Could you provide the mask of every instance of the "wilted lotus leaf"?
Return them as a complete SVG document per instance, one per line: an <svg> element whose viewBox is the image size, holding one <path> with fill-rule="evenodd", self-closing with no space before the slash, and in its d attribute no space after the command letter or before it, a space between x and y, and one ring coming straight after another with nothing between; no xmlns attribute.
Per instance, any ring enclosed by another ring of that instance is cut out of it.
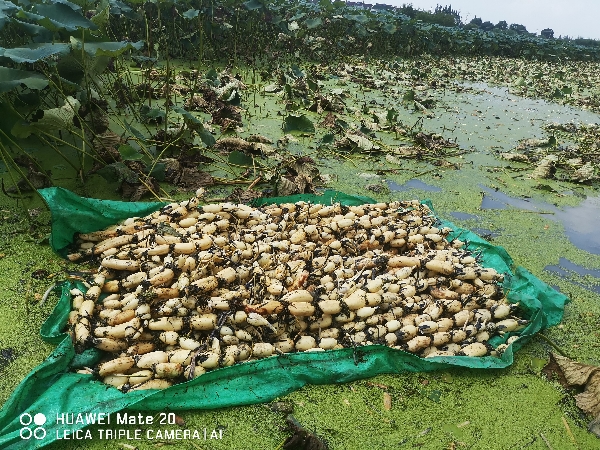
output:
<svg viewBox="0 0 600 450"><path fill-rule="evenodd" d="M27 170L26 179L22 179L18 181L16 186L9 187L6 191L9 194L15 194L19 192L28 191L32 189L37 189L46 188L52 186L52 182L49 176L50 172L46 173L40 171L38 167L34 164L32 160L24 158L20 158L16 157L15 161L18 165L26 167Z"/></svg>
<svg viewBox="0 0 600 450"><path fill-rule="evenodd" d="M150 193L158 194L160 190L160 186L157 180L152 177L147 177L144 181L144 183L138 180L139 181L135 183L131 183L125 180L121 183L120 190L124 199L127 199L132 202L139 201L141 198Z"/></svg>
<svg viewBox="0 0 600 450"><path fill-rule="evenodd" d="M574 133L578 131L578 127L576 124L572 123L568 123L564 124L560 123L554 123L544 126L545 129L550 130L561 131L569 133Z"/></svg>
<svg viewBox="0 0 600 450"><path fill-rule="evenodd" d="M249 142L261 143L266 144L272 144L273 142L272 140L264 136L256 134L249 136L246 140Z"/></svg>
<svg viewBox="0 0 600 450"><path fill-rule="evenodd" d="M498 155L502 158L509 161L524 162L529 162L529 157L526 155L521 153L503 152Z"/></svg>
<svg viewBox="0 0 600 450"><path fill-rule="evenodd" d="M575 396L577 406L585 412L597 417L590 425L590 430L599 435L600 427L597 425L600 420L600 367L596 366L586 365L556 354L552 354L553 359L555 360L569 385L585 386L584 392Z"/></svg>
<svg viewBox="0 0 600 450"><path fill-rule="evenodd" d="M216 141L214 147L220 150L224 150L230 152L235 150L244 152L245 151L251 151L253 148L252 144L244 139L236 137L226 137L220 139Z"/></svg>
<svg viewBox="0 0 600 450"><path fill-rule="evenodd" d="M240 81L232 77L232 80L223 86L218 88L214 88L214 90L217 95L219 99L226 101L233 101L234 97L240 94L237 92L246 89L246 86Z"/></svg>
<svg viewBox="0 0 600 450"><path fill-rule="evenodd" d="M344 137L335 143L336 147L341 148L347 148L351 150L356 150L369 152L370 151L376 151L380 149L380 147L376 145L365 135L361 132L357 130L348 131Z"/></svg>
<svg viewBox="0 0 600 450"><path fill-rule="evenodd" d="M249 203L255 199L261 197L263 193L258 192L253 189L249 189L236 188L232 192L227 198L226 196L226 201L236 203L242 203L246 204Z"/></svg>
<svg viewBox="0 0 600 450"><path fill-rule="evenodd" d="M298 185L295 182L295 180L291 180L287 178L282 176L279 180L277 187L277 196L286 196L296 194L301 192Z"/></svg>
<svg viewBox="0 0 600 450"><path fill-rule="evenodd" d="M48 132L59 130L66 130L74 127L73 120L81 105L80 101L68 95L65 100L65 104L63 106L46 110L38 110L39 114L34 115L34 120L29 124L25 124L17 123L12 131L17 137L25 138L30 135L33 130L40 130Z"/></svg>
<svg viewBox="0 0 600 450"><path fill-rule="evenodd" d="M195 94L186 100L184 106L186 110L191 111L205 111L209 104L202 95Z"/></svg>
<svg viewBox="0 0 600 450"><path fill-rule="evenodd" d="M552 146L556 144L556 139L553 135L546 139L536 139L532 138L528 139L525 139L520 142L516 148L517 151L532 151L538 148L543 147L547 147Z"/></svg>
<svg viewBox="0 0 600 450"><path fill-rule="evenodd" d="M418 132L414 137L415 143L430 150L437 151L446 148L454 148L459 145L446 139L442 136L438 134L433 133L427 134L428 133Z"/></svg>
<svg viewBox="0 0 600 450"><path fill-rule="evenodd" d="M180 162L174 158L161 158L156 166L160 166L164 173L161 177L166 181L172 183L179 177L182 169Z"/></svg>
<svg viewBox="0 0 600 450"><path fill-rule="evenodd" d="M312 105L307 108L311 111L316 112L320 114L324 111L331 111L339 113L343 113L345 108L344 104L341 98L336 96L324 96L318 93L314 98Z"/></svg>
<svg viewBox="0 0 600 450"><path fill-rule="evenodd" d="M586 412L596 416L600 416L600 368L596 368L597 370L590 376L584 392L576 396L576 400L577 406Z"/></svg>
<svg viewBox="0 0 600 450"><path fill-rule="evenodd" d="M187 191L192 191L205 186L209 186L214 184L214 179L209 173L201 171L197 169L193 168L183 168L181 172L179 177L174 180L174 184L181 187Z"/></svg>
<svg viewBox="0 0 600 450"><path fill-rule="evenodd" d="M314 180L319 177L319 171L313 159L307 156L288 161L282 163L283 168L287 173L281 176L277 186L277 196L283 196L306 193L315 193Z"/></svg>
<svg viewBox="0 0 600 450"><path fill-rule="evenodd" d="M228 104L223 103L211 112L213 125L214 124L222 126L222 131L225 129L232 129L242 126L241 113L241 108Z"/></svg>
<svg viewBox="0 0 600 450"><path fill-rule="evenodd" d="M345 136L359 148L366 151L377 150L380 148L375 145L365 136L361 134L357 134L347 133Z"/></svg>
<svg viewBox="0 0 600 450"><path fill-rule="evenodd" d="M557 363L560 369L563 373L568 384L571 385L585 385L593 374L596 372L600 372L600 367L583 364L565 357L553 353L552 356Z"/></svg>
<svg viewBox="0 0 600 450"><path fill-rule="evenodd" d="M335 126L336 122L336 116L332 113L330 112L329 111L323 121L318 124L319 127L326 128L332 128Z"/></svg>
<svg viewBox="0 0 600 450"><path fill-rule="evenodd" d="M260 142L252 142L252 150L251 152L255 154L262 154L268 156L272 156L272 157L276 156L276 148L268 144Z"/></svg>
<svg viewBox="0 0 600 450"><path fill-rule="evenodd" d="M572 181L582 182L589 181L597 178L595 175L594 167L589 161L587 163L575 171L572 176Z"/></svg>
<svg viewBox="0 0 600 450"><path fill-rule="evenodd" d="M185 96L189 92L189 88L186 86L178 83L172 84L165 84L161 87L161 93L162 97L168 97L169 95L176 94L180 96Z"/></svg>
<svg viewBox="0 0 600 450"><path fill-rule="evenodd" d="M292 433L292 435L286 439L283 445L283 450L326 450L328 447L319 437L302 426L292 415L288 415L286 421L289 429Z"/></svg>
<svg viewBox="0 0 600 450"><path fill-rule="evenodd" d="M559 158L555 155L547 155L539 161L537 166L534 170L530 177L530 178L534 179L547 178L551 178L556 170L555 165Z"/></svg>
<svg viewBox="0 0 600 450"><path fill-rule="evenodd" d="M109 130L108 130L103 133L94 135L92 139L92 143L94 150L97 154L102 155L107 152L109 154L114 156L117 148L124 142L121 137L117 134Z"/></svg>
<svg viewBox="0 0 600 450"><path fill-rule="evenodd" d="M600 415L597 417L588 425L588 430L600 438Z"/></svg>
<svg viewBox="0 0 600 450"><path fill-rule="evenodd" d="M281 91L284 88L280 85L275 83L273 83L264 87L265 94L266 93L273 93Z"/></svg>

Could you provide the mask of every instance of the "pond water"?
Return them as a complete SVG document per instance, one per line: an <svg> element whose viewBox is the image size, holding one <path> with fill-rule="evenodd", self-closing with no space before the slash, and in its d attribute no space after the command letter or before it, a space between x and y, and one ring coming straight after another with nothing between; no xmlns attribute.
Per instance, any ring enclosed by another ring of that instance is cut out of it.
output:
<svg viewBox="0 0 600 450"><path fill-rule="evenodd" d="M588 269L580 265L574 263L568 259L561 256L557 265L549 265L544 268L544 270L557 275L563 278L570 278L575 283L584 288L596 293L600 294L600 270ZM579 275L579 276L598 280L597 284L583 281L574 281L572 275L575 274Z"/></svg>
<svg viewBox="0 0 600 450"><path fill-rule="evenodd" d="M600 115L595 113L539 99L524 98L511 94L509 88L493 86L483 83L460 83L459 86L466 89L461 92L446 92L442 97L439 107L435 109L436 115L435 122L440 125L437 131L448 137L450 132L458 144L465 148L474 147L479 151L508 150L514 147L519 140L529 138L543 138L546 134L540 127L547 123L577 123L581 124L600 123Z"/></svg>
<svg viewBox="0 0 600 450"><path fill-rule="evenodd" d="M443 190L441 188L427 184L418 179L411 179L401 185L393 181L389 180L387 182L390 191L396 192L400 192L407 191L413 189L417 189L422 191L431 192L440 192Z"/></svg>
<svg viewBox="0 0 600 450"><path fill-rule="evenodd" d="M562 223L567 236L574 246L594 254L600 254L600 235L597 222L600 218L600 197L587 197L578 206L560 208L550 203L528 199L512 197L500 191L481 185L479 186L485 193L482 200L481 209L506 209L510 207L545 215L548 219Z"/></svg>

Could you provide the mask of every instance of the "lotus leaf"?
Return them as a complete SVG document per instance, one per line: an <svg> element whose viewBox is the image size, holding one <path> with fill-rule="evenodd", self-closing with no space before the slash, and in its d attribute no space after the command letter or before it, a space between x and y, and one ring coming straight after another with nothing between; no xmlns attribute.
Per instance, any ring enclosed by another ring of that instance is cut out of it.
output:
<svg viewBox="0 0 600 450"><path fill-rule="evenodd" d="M287 133L294 133L298 132L303 133L315 133L315 127L313 123L309 118L304 115L289 115L285 117L283 127L283 131Z"/></svg>
<svg viewBox="0 0 600 450"><path fill-rule="evenodd" d="M70 50L69 44L55 43L54 44L48 43L36 43L24 47L4 49L0 47L0 55L8 58L17 63L33 63L54 55L67 54Z"/></svg>
<svg viewBox="0 0 600 450"><path fill-rule="evenodd" d="M23 84L31 89L43 89L48 86L48 80L42 75L36 72L15 69L4 67L0 67L0 93L9 91Z"/></svg>

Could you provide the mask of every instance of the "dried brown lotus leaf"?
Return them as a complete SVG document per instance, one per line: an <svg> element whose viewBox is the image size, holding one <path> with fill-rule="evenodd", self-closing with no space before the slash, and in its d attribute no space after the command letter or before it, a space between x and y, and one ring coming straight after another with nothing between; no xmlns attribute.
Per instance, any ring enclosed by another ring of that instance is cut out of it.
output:
<svg viewBox="0 0 600 450"><path fill-rule="evenodd" d="M555 354L552 355L561 369L569 385L585 385L592 374L597 371L600 371L600 367L586 365L572 360L566 357Z"/></svg>
<svg viewBox="0 0 600 450"><path fill-rule="evenodd" d="M575 396L577 406L585 412L596 416L600 415L600 370L597 370L591 375L586 385L584 392ZM600 369L597 366L595 369Z"/></svg>
<svg viewBox="0 0 600 450"><path fill-rule="evenodd" d="M588 431L589 431L594 434L599 438L600 438L600 413L588 426Z"/></svg>

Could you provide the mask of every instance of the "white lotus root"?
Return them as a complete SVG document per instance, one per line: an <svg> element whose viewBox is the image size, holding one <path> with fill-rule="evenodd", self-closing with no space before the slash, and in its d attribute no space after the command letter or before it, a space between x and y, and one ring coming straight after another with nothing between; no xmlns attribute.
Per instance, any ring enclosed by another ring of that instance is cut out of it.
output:
<svg viewBox="0 0 600 450"><path fill-rule="evenodd" d="M519 331L528 322L512 315L516 306L505 299L501 285L503 275L479 265L479 258L467 250L459 239L448 240L450 228L439 228L430 208L414 200L356 206L324 205L300 202L254 208L230 203L199 205L199 197L168 205L144 218L133 218L106 230L78 235L77 251L68 256L72 260L89 259L100 260L100 267L85 295L75 288L68 326L78 351L95 346L111 355L92 371L105 382L124 391L162 388L200 376L207 371L245 361L298 351L324 351L379 343L425 357L499 355L487 341L495 335Z"/></svg>

